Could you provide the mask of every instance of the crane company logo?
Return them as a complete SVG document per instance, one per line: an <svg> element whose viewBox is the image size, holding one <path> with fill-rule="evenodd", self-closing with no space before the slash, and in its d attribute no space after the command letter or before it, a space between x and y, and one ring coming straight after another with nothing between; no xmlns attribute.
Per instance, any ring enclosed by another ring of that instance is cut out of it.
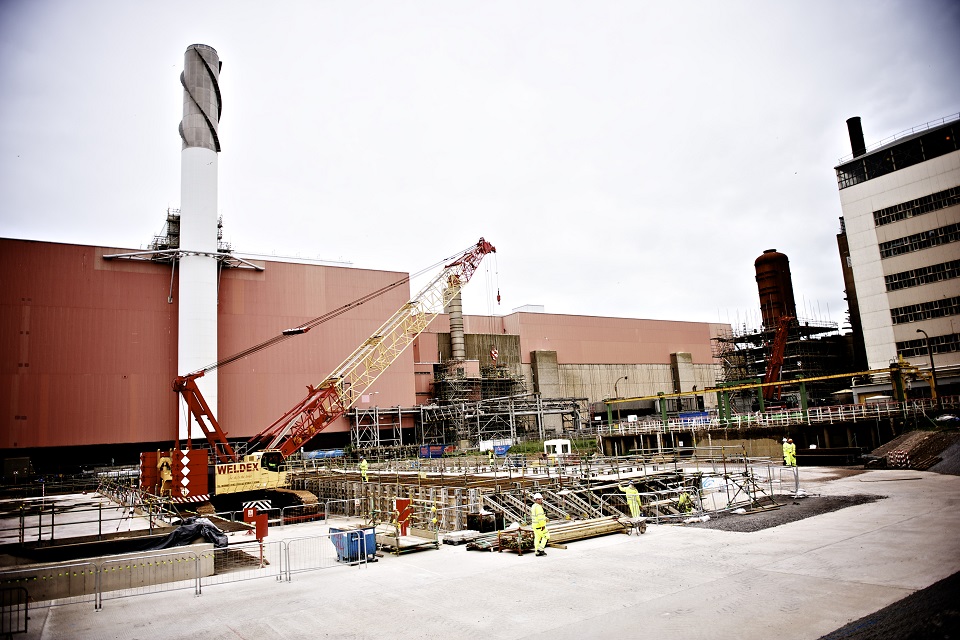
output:
<svg viewBox="0 0 960 640"><path fill-rule="evenodd" d="M259 463L253 462L247 463L240 463L217 465L217 475L254 472L259 470Z"/></svg>

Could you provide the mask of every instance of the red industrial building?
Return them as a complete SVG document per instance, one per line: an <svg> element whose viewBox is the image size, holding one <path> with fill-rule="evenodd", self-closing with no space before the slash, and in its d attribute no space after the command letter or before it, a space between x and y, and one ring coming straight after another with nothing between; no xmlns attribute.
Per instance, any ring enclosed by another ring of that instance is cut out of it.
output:
<svg viewBox="0 0 960 640"><path fill-rule="evenodd" d="M3 459L31 457L36 468L46 459L98 462L129 462L143 448L167 445L177 437L178 412L184 411L170 385L177 374L178 294L170 263L104 259L124 250L110 248L0 238L0 272L5 275L0 294L0 448ZM713 385L717 370L710 342L727 325L518 312L505 316L464 318L470 353L487 354L489 345L500 348L500 363L530 391L548 397L574 397L593 402L617 394L624 397ZM306 333L219 369L218 417L230 440L252 437L304 397L307 384L317 384L410 297L409 285L403 285ZM218 279L218 352L223 359L405 277L404 273L282 261L250 261L264 269L222 268ZM408 408L435 402L431 374L449 350L449 318L443 314L389 368L356 407L361 410L370 406ZM342 417L311 443L312 449L349 443L350 420ZM677 352L687 367L677 372Z"/></svg>

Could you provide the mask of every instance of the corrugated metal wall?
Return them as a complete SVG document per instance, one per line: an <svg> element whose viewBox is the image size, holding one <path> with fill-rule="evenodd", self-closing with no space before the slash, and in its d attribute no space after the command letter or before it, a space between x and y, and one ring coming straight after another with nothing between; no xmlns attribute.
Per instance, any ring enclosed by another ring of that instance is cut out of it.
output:
<svg viewBox="0 0 960 640"><path fill-rule="evenodd" d="M177 303L168 304L171 265L102 259L121 250L0 238L0 449L172 441L176 433L178 401L170 386L176 374ZM486 364L491 346L498 348L504 365L519 360L527 377L533 350L555 351L560 367L587 366L579 383L568 380L563 392L600 397L610 392L605 377L622 375L620 365L632 365L629 384L641 387L652 370L663 371L669 383L670 353L687 352L707 372L713 363L710 340L723 324L521 313L501 317L465 316L465 327L472 355ZM268 350L227 366L219 371L219 420L230 438L247 438L265 428L306 394L306 385L320 382L410 297L409 287L401 286L364 306ZM232 355L399 279L397 273L291 263L265 262L266 271L224 270L219 293L219 356ZM414 375L414 361L434 363L448 344L448 319L442 314L374 385L370 396L378 407L411 406L429 399L429 367ZM329 431L346 431L349 425L343 419Z"/></svg>
<svg viewBox="0 0 960 640"><path fill-rule="evenodd" d="M168 304L170 265L103 259L101 255L123 251L96 247L0 239L0 449L166 441L175 438L178 402L170 386L176 372L177 303ZM220 373L220 421L230 437L248 437L260 431L306 394L306 384L316 384L409 298L409 289L403 285L372 302L278 346L227 366ZM398 279L398 273L310 265L267 262L265 272L224 270L220 287L219 350L221 357L231 355ZM375 385L380 405L414 405L413 357L409 350ZM344 420L330 430L347 430Z"/></svg>

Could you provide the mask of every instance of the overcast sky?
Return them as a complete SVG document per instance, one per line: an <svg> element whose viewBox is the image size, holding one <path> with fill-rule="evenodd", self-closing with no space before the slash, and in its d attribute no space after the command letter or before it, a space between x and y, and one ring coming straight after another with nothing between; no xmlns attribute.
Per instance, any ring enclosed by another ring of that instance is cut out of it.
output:
<svg viewBox="0 0 960 640"><path fill-rule="evenodd" d="M530 2L526 1L174 2L2 0L0 9L0 236L139 249L162 231L166 208L179 207L183 53L193 42L213 46L223 62L219 204L226 239L239 251L346 261L357 267L414 272L485 237L499 250L464 293L465 312L503 314L525 304L543 305L549 313L760 324L753 261L771 247L789 256L800 316L843 323L846 309L836 240L840 211L834 166L851 151L845 119L861 115L868 146L904 130L960 112L960 3L943 1Z"/></svg>

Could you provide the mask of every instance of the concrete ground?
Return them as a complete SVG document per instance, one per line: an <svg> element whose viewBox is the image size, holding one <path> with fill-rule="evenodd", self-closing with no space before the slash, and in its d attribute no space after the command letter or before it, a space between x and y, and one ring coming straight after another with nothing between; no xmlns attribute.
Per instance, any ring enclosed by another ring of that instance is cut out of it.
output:
<svg viewBox="0 0 960 640"><path fill-rule="evenodd" d="M801 486L809 494L836 495L877 494L887 498L751 533L667 525L651 526L643 536L614 535L569 544L567 549L549 549L547 557L473 551L452 545L397 557L386 555L378 563L295 574L291 583L264 579L210 586L197 598L189 591L175 591L106 601L99 612L90 603L31 609L29 639L165 639L215 640L293 638L475 638L479 639L641 637L692 639L816 639L960 571L960 476L889 469L852 475L825 468L801 468ZM311 535L310 524L271 530L271 539Z"/></svg>

